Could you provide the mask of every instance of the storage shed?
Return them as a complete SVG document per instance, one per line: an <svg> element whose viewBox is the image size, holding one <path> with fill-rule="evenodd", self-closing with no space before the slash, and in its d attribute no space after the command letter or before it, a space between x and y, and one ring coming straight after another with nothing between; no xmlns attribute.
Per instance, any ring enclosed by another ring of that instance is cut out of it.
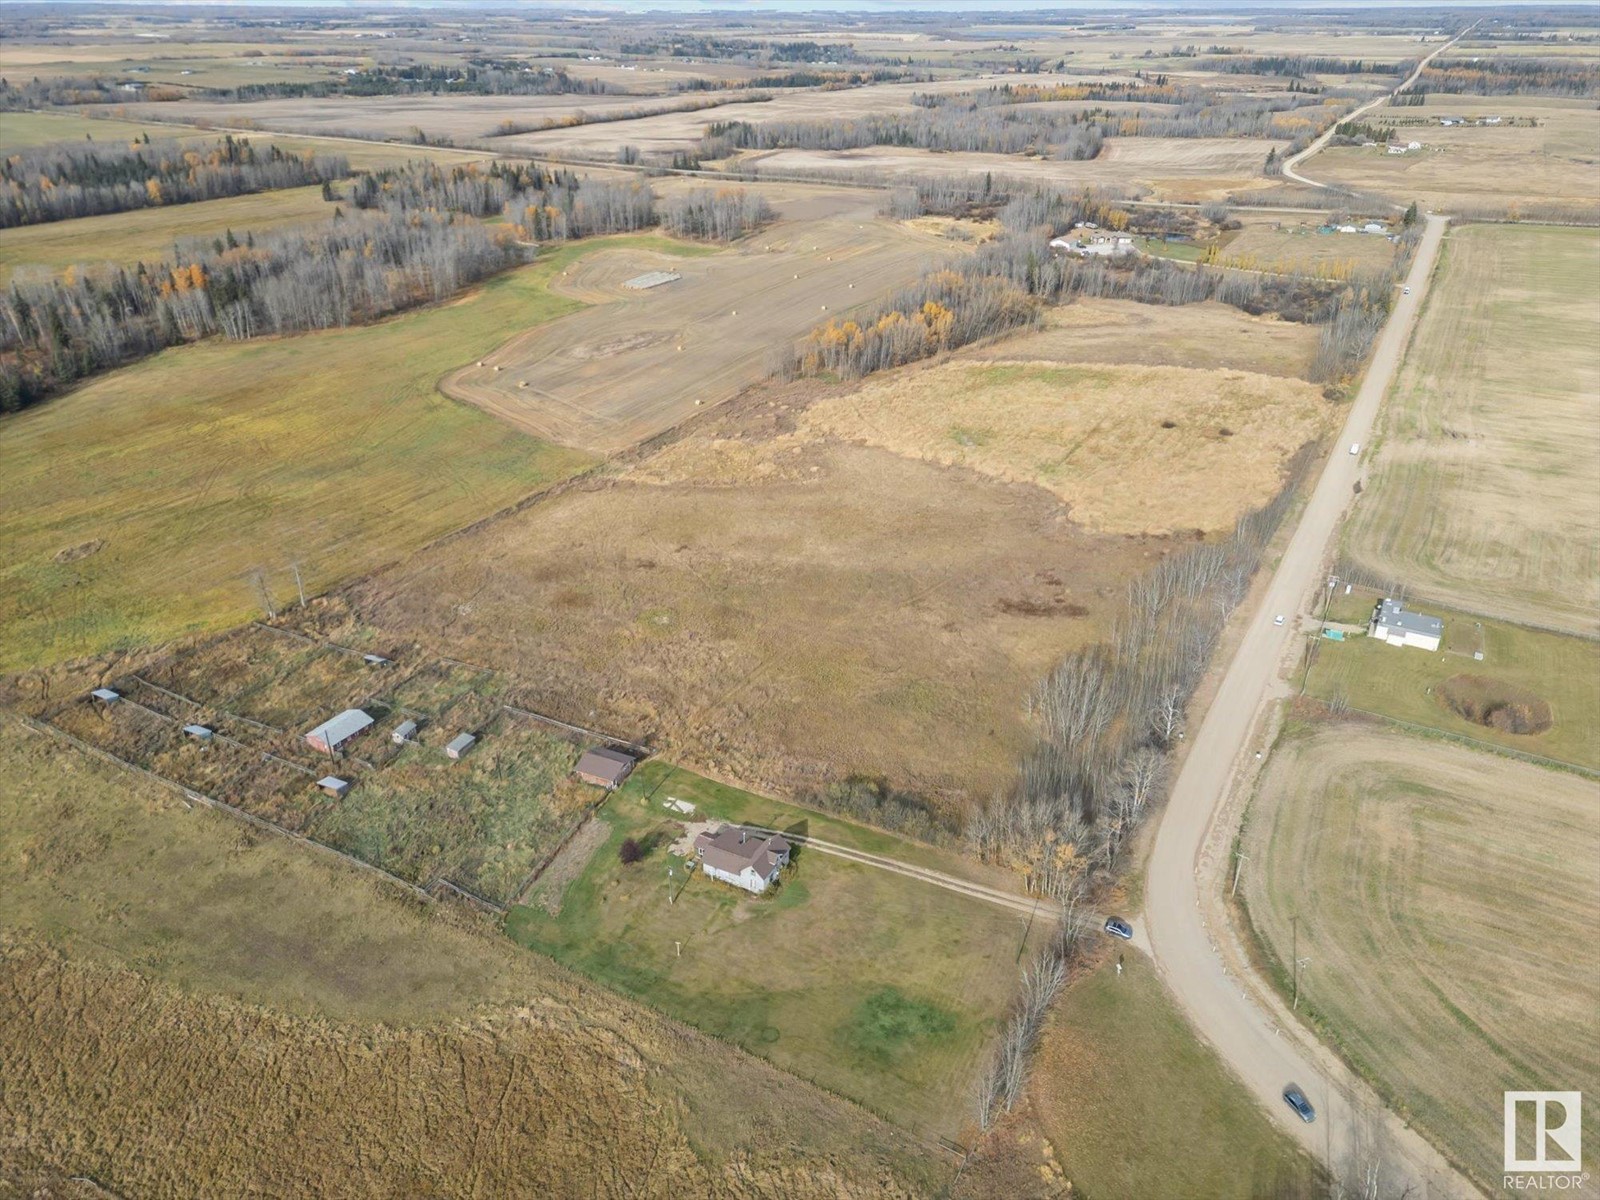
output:
<svg viewBox="0 0 1600 1200"><path fill-rule="evenodd" d="M611 789L618 787L626 778L636 764L636 760L627 754L608 748L594 748L585 752L576 765L575 772L580 779L593 785Z"/></svg>
<svg viewBox="0 0 1600 1200"><path fill-rule="evenodd" d="M366 664L374 666L385 666L389 665L391 660L386 657L372 653L363 654L363 659Z"/></svg>
<svg viewBox="0 0 1600 1200"><path fill-rule="evenodd" d="M206 726L198 724L188 724L183 727L183 732L190 737L203 741L209 740L213 735L213 730Z"/></svg>
<svg viewBox="0 0 1600 1200"><path fill-rule="evenodd" d="M318 779L317 786L320 790L337 799L342 798L348 793L351 785L349 781L331 775Z"/></svg>
<svg viewBox="0 0 1600 1200"><path fill-rule="evenodd" d="M416 734L418 726L415 720L407 719L394 728L391 734L391 738L394 743L402 745L412 740Z"/></svg>
<svg viewBox="0 0 1600 1200"><path fill-rule="evenodd" d="M459 759L474 745L476 740L475 736L469 733L461 733L447 745L445 752L450 759Z"/></svg>
<svg viewBox="0 0 1600 1200"><path fill-rule="evenodd" d="M332 753L374 724L373 719L361 709L348 709L304 734L306 742L321 753Z"/></svg>
<svg viewBox="0 0 1600 1200"><path fill-rule="evenodd" d="M115 703L121 698L120 693L108 688L96 688L91 692L92 697L106 705L110 705Z"/></svg>

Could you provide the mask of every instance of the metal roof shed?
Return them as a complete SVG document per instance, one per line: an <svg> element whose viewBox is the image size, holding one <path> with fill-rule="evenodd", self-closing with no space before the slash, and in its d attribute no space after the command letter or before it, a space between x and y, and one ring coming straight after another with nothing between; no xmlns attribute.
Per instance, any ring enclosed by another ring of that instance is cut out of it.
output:
<svg viewBox="0 0 1600 1200"><path fill-rule="evenodd" d="M350 709L342 712L305 734L305 740L314 748L324 753L331 753L372 725L374 720L361 709Z"/></svg>
<svg viewBox="0 0 1600 1200"><path fill-rule="evenodd" d="M608 748L594 748L585 752L576 765L575 772L581 780L596 786L614 789L624 781L635 765L635 759L627 754Z"/></svg>
<svg viewBox="0 0 1600 1200"><path fill-rule="evenodd" d="M213 736L213 729L199 724L188 724L183 727L183 732L189 736L203 741L208 740Z"/></svg>
<svg viewBox="0 0 1600 1200"><path fill-rule="evenodd" d="M114 704L121 698L120 693L108 688L95 688L91 694L93 698L107 704Z"/></svg>
<svg viewBox="0 0 1600 1200"><path fill-rule="evenodd" d="M348 792L351 785L349 781L330 775L318 780L316 787L334 798L343 798Z"/></svg>
<svg viewBox="0 0 1600 1200"><path fill-rule="evenodd" d="M474 745L476 740L475 736L469 733L462 733L452 740L446 747L446 755L452 759L459 759Z"/></svg>
<svg viewBox="0 0 1600 1200"><path fill-rule="evenodd" d="M415 720L408 719L396 726L391 734L392 741L396 744L404 744L411 740L416 733L418 726Z"/></svg>

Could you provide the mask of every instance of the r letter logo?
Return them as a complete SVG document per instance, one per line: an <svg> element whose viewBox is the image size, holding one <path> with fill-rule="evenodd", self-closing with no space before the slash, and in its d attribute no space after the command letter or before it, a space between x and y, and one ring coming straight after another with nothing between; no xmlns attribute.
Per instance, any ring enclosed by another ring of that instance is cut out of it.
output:
<svg viewBox="0 0 1600 1200"><path fill-rule="evenodd" d="M1581 1092L1563 1092L1509 1091L1504 1094L1504 1170L1509 1175L1538 1172L1582 1172L1581 1135ZM1524 1158L1523 1151L1532 1152Z"/></svg>

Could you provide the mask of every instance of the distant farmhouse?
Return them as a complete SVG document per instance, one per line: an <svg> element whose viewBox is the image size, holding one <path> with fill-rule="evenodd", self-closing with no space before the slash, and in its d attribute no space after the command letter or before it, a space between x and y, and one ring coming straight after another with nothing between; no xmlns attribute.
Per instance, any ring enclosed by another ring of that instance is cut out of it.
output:
<svg viewBox="0 0 1600 1200"><path fill-rule="evenodd" d="M708 876L726 882L755 894L761 894L777 881L780 871L790 863L791 846L780 834L766 835L734 825L725 825L712 832L702 832L694 838L694 848L702 869Z"/></svg>
<svg viewBox="0 0 1600 1200"><path fill-rule="evenodd" d="M1369 628L1370 635L1395 646L1415 646L1430 651L1438 651L1442 640L1443 623L1440 618L1405 610L1401 601L1385 598L1375 607Z"/></svg>
<svg viewBox="0 0 1600 1200"><path fill-rule="evenodd" d="M1053 239L1048 245L1053 250L1082 257L1100 256L1115 257L1137 253L1132 236L1101 231L1096 225L1087 223L1075 227L1064 236Z"/></svg>

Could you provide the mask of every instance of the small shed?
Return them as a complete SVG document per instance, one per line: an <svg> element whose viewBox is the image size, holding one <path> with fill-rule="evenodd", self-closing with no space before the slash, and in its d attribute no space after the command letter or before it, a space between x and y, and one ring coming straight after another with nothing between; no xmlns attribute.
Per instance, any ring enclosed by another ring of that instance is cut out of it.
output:
<svg viewBox="0 0 1600 1200"><path fill-rule="evenodd" d="M449 758L459 760L475 743L476 737L469 733L461 733L448 744L445 751Z"/></svg>
<svg viewBox="0 0 1600 1200"><path fill-rule="evenodd" d="M317 780L317 786L320 790L336 799L342 799L348 792L351 785L349 781L330 775Z"/></svg>
<svg viewBox="0 0 1600 1200"><path fill-rule="evenodd" d="M619 751L603 747L590 749L582 755L575 768L575 774L584 782L609 789L619 787L637 763L633 757Z"/></svg>
<svg viewBox="0 0 1600 1200"><path fill-rule="evenodd" d="M394 728L391 734L391 739L395 744L402 745L412 740L417 732L418 725L415 720L407 719Z"/></svg>
<svg viewBox="0 0 1600 1200"><path fill-rule="evenodd" d="M323 753L331 753L344 745L373 724L373 719L361 709L348 709L325 722L305 734L305 740L315 749Z"/></svg>
<svg viewBox="0 0 1600 1200"><path fill-rule="evenodd" d="M121 697L119 693L114 690L107 688L95 688L91 694L94 699L106 705L110 705L119 701Z"/></svg>
<svg viewBox="0 0 1600 1200"><path fill-rule="evenodd" d="M188 724L183 727L183 732L190 737L203 741L209 740L213 735L213 729L200 724Z"/></svg>
<svg viewBox="0 0 1600 1200"><path fill-rule="evenodd" d="M391 660L386 657L376 654L368 653L363 655L363 659L366 664L374 666L386 666L390 664Z"/></svg>

